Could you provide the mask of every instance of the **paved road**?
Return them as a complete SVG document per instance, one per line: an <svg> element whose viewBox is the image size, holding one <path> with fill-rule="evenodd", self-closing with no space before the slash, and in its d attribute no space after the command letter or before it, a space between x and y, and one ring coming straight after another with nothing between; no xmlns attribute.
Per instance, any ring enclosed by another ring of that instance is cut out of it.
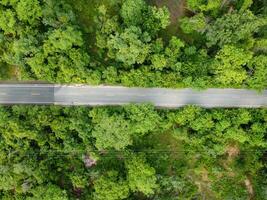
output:
<svg viewBox="0 0 267 200"><path fill-rule="evenodd" d="M45 105L54 103L54 89L53 85L43 84L45 85L39 84L0 84L0 104L43 104Z"/></svg>
<svg viewBox="0 0 267 200"><path fill-rule="evenodd" d="M92 87L94 86L66 86L58 85L32 84L18 84L6 85L0 84L0 103L5 104L44 104L67 105L87 105L91 106L98 105L121 105L131 103L152 103L156 106L161 107L166 107L175 108L190 104L198 105L200 106L209 108L214 107L267 107L267 89L261 95L254 91L239 89L210 89L203 91L197 91L189 89L173 89L151 88L130 88L122 87L100 86Z"/></svg>

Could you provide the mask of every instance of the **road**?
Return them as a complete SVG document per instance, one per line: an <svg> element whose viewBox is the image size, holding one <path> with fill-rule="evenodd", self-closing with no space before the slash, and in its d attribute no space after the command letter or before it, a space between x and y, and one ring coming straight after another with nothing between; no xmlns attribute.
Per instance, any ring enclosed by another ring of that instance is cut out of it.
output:
<svg viewBox="0 0 267 200"><path fill-rule="evenodd" d="M0 84L0 104L38 104L42 105L42 104L46 105L50 104L52 105L54 101L54 88L52 84L51 85L47 84Z"/></svg>
<svg viewBox="0 0 267 200"><path fill-rule="evenodd" d="M151 103L158 107L174 108L192 104L207 108L218 107L267 107L267 90L266 90L260 94L254 91L242 89L210 89L202 91L197 91L190 89L174 89L152 88L133 88L109 86L82 86L74 85L70 86L62 85L32 84L0 84L0 104L39 104L62 105L85 105L89 106L102 105L122 105L130 103Z"/></svg>

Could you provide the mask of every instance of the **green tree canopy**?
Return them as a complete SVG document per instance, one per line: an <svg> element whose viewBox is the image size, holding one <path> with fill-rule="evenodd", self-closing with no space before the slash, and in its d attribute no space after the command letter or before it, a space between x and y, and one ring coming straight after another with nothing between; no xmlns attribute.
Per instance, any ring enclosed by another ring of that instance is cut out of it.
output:
<svg viewBox="0 0 267 200"><path fill-rule="evenodd" d="M122 117L124 116L116 115L110 115L104 111L103 113L99 109L99 113L96 109L96 112L94 111L90 114L93 119L93 122L96 123L96 124L92 133L92 136L96 138L96 147L101 150L101 149L112 148L119 150L126 148L127 146L132 144L132 131L129 126L130 126L128 122Z"/></svg>
<svg viewBox="0 0 267 200"><path fill-rule="evenodd" d="M247 11L243 12L235 12L223 15L221 18L217 18L215 22L210 25L207 29L206 35L207 39L207 44L208 46L217 45L220 47L222 47L227 44L238 44L246 42L251 39L253 34L258 32L260 28L261 27L266 26L267 22L266 18L262 17L258 17L254 15L251 11Z"/></svg>
<svg viewBox="0 0 267 200"><path fill-rule="evenodd" d="M118 176L118 172L114 171L110 171L103 175L98 179L94 182L94 188L95 190L94 195L94 199L99 200L108 200L106 199L113 200L120 200L125 199L128 197L129 193L129 189L126 181L119 177Z"/></svg>
<svg viewBox="0 0 267 200"><path fill-rule="evenodd" d="M148 195L152 195L157 187L156 181L155 170L147 164L143 156L131 156L129 160L126 161L126 167L128 171L127 174L127 179L129 183L129 186L132 191L139 191L143 193L148 196Z"/></svg>
<svg viewBox="0 0 267 200"><path fill-rule="evenodd" d="M242 84L247 77L247 73L245 69L245 65L246 67L252 58L252 53L239 48L237 48L233 46L225 45L218 53L216 56L216 61L217 61L214 66L214 68L216 76L217 81L225 86L234 85L238 85Z"/></svg>

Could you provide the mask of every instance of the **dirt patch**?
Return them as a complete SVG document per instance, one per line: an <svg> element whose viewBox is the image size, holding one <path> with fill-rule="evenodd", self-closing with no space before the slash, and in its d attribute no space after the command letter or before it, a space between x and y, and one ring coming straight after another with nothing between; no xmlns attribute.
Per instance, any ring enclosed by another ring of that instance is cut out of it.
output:
<svg viewBox="0 0 267 200"><path fill-rule="evenodd" d="M232 164L236 159L239 155L240 154L240 150L238 146L235 144L231 144L227 146L225 150L225 156L223 160L221 161L223 166L227 171L229 176L232 177L234 177L236 175L234 171L233 172Z"/></svg>
<svg viewBox="0 0 267 200"><path fill-rule="evenodd" d="M226 150L227 155L228 153L228 158L232 160L233 159L239 155L240 151L237 145L231 145L227 147Z"/></svg>
<svg viewBox="0 0 267 200"><path fill-rule="evenodd" d="M246 188L250 196L250 199L252 199L254 195L254 192L252 184L249 178L247 178L247 180L246 178L244 182L246 187Z"/></svg>

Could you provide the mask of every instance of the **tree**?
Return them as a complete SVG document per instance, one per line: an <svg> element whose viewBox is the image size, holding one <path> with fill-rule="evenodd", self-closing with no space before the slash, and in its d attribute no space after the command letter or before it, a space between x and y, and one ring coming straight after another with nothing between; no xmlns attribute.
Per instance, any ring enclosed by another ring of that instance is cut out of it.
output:
<svg viewBox="0 0 267 200"><path fill-rule="evenodd" d="M227 44L238 44L246 42L245 44L252 38L253 34L258 32L260 28L267 24L266 18L254 16L252 12L247 10L247 11L239 13L237 12L226 14L219 18L217 18L215 22L209 25L206 32L207 42L207 46L210 47L214 45L219 45L217 46L222 47ZM245 46L247 45L242 45Z"/></svg>
<svg viewBox="0 0 267 200"><path fill-rule="evenodd" d="M15 30L16 20L14 11L10 10L11 9L7 9L4 11L0 6L0 29L2 29L3 30L5 34L14 34L14 36L16 32Z"/></svg>
<svg viewBox="0 0 267 200"><path fill-rule="evenodd" d="M109 57L114 58L118 61L123 63L127 69L131 65L138 63L136 64L141 64L144 62L150 51L150 45L146 43L150 41L150 37L147 35L142 33L140 28L132 26L132 27L125 29L125 31L120 34L118 32L115 36L111 35L109 40L107 41L108 55Z"/></svg>
<svg viewBox="0 0 267 200"><path fill-rule="evenodd" d="M248 79L248 84L251 88L259 90L265 89L267 86L267 57L263 55L259 55L261 56L254 57L249 64L250 72L250 76Z"/></svg>
<svg viewBox="0 0 267 200"><path fill-rule="evenodd" d="M167 59L166 59L164 54L153 54L151 57L152 67L157 70L163 70L166 66L167 68Z"/></svg>
<svg viewBox="0 0 267 200"><path fill-rule="evenodd" d="M180 25L183 32L188 34L192 33L196 31L196 32L200 32L200 33L205 31L206 25L206 21L204 16L203 13L199 13L201 14L194 15L194 16L190 18L186 17L181 19L180 21L181 25Z"/></svg>
<svg viewBox="0 0 267 200"><path fill-rule="evenodd" d="M87 79L84 75L87 70L85 67L89 64L89 55L84 51L83 40L81 33L74 25L74 17L70 8L61 1L56 1L47 0L41 6L38 0L28 1L30 0L19 1L7 1L1 2L0 22L0 31L3 29L5 42L0 48L5 50L1 54L1 61L10 65L15 65L20 71L22 77L27 79L36 78L53 82L80 82ZM6 23L1 24L2 20Z"/></svg>
<svg viewBox="0 0 267 200"><path fill-rule="evenodd" d="M145 104L137 105L132 104L125 106L125 108L124 109L128 117L127 117L130 121L131 129L134 133L138 134L143 135L150 132L151 131L155 131L160 125L160 119L161 119L157 112L155 110L153 106L149 104Z"/></svg>
<svg viewBox="0 0 267 200"><path fill-rule="evenodd" d="M16 8L15 8L19 19L24 22L28 22L29 24L33 24L36 20L40 19L42 14L41 6L39 5L39 1L37 0L20 0L17 4Z"/></svg>
<svg viewBox="0 0 267 200"><path fill-rule="evenodd" d="M47 80L51 81L56 80L60 82L69 82L82 79L84 76L85 67L89 62L89 57L87 53L82 49L83 41L81 36L81 32L77 31L71 25L63 29L57 29L49 33L47 41L45 39L43 46L39 49L35 55L27 59L27 63L31 68L32 71L37 78L41 79L45 78Z"/></svg>
<svg viewBox="0 0 267 200"><path fill-rule="evenodd" d="M200 11L205 12L210 12L211 14L212 15L217 15L219 10L222 6L223 1L221 0L188 0L187 3L190 10L198 12Z"/></svg>
<svg viewBox="0 0 267 200"><path fill-rule="evenodd" d="M118 176L118 172L114 171L110 171L103 175L94 182L94 191L95 189L94 195L94 199L97 200L121 200L127 198L129 194L129 189L126 181L121 178Z"/></svg>
<svg viewBox="0 0 267 200"><path fill-rule="evenodd" d="M247 65L252 58L252 53L239 48L237 48L233 46L225 45L218 53L216 56L216 61L214 65L215 77L217 82L220 83L225 86L241 85L245 80L247 77L247 73L244 67Z"/></svg>
<svg viewBox="0 0 267 200"><path fill-rule="evenodd" d="M92 136L96 138L96 142L95 146L99 149L103 149L112 148L119 150L126 148L127 146L132 144L132 131L130 128L130 124L120 115L114 115L116 114L111 115L107 114L104 110L104 112L100 110L100 112L96 110L90 113L91 117L92 117L95 124L92 134Z"/></svg>
<svg viewBox="0 0 267 200"><path fill-rule="evenodd" d="M46 0L43 8L42 9L42 16L43 14L42 23L45 25L49 27L56 28L64 27L70 25L77 25L77 21L75 15L73 11L73 9L70 4L66 3L66 1L60 0L56 1L50 0Z"/></svg>
<svg viewBox="0 0 267 200"><path fill-rule="evenodd" d="M253 0L240 0L243 2L241 7L240 10L242 12L246 10L253 4Z"/></svg>
<svg viewBox="0 0 267 200"><path fill-rule="evenodd" d="M175 64L177 60L181 55L182 48L186 46L185 45L184 42L180 39L174 36L173 36L169 42L168 46L165 49L165 54L169 59L170 64Z"/></svg>
<svg viewBox="0 0 267 200"><path fill-rule="evenodd" d="M128 27L131 26L137 26L141 24L143 20L143 12L146 12L147 8L147 6L144 0L127 0L123 2L120 12L122 18L124 22Z"/></svg>
<svg viewBox="0 0 267 200"><path fill-rule="evenodd" d="M133 65L139 65L145 63L148 57L151 52L151 45L153 45L153 40L156 37L159 30L166 28L169 23L169 13L167 8L158 8L147 5L144 0L140 0L136 1L132 0L128 0L123 2L120 12L120 16L116 15L112 17L108 15L106 7L103 6L99 7L99 16L97 20L98 30L96 34L97 40L97 46L103 49L108 49L108 54L107 52L108 57L114 59L118 62L123 63L118 65L118 67L123 67L127 69L133 68ZM124 22L120 26L120 19Z"/></svg>
<svg viewBox="0 0 267 200"><path fill-rule="evenodd" d="M45 185L39 186L31 190L33 197L27 197L26 200L45 200L49 199L54 200L67 200L69 199L66 193L66 191L62 190L57 186L52 184L47 184L49 185Z"/></svg>
<svg viewBox="0 0 267 200"><path fill-rule="evenodd" d="M141 155L133 155L126 161L127 175L127 181L128 179L130 189L135 192L141 192L147 196L152 195L157 187L156 181L155 170L146 163L145 158Z"/></svg>
<svg viewBox="0 0 267 200"><path fill-rule="evenodd" d="M148 6L148 9L146 13L144 13L144 23L143 27L144 31L147 31L152 37L156 35L159 31L166 28L170 23L170 14L167 8L166 7L160 8Z"/></svg>

